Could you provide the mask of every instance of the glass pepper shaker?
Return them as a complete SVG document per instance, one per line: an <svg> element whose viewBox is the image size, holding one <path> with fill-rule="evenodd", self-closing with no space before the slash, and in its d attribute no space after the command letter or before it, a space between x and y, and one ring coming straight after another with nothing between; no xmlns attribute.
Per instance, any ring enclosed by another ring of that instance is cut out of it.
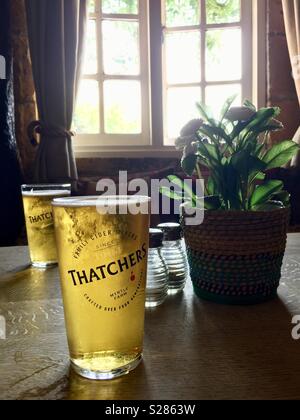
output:
<svg viewBox="0 0 300 420"><path fill-rule="evenodd" d="M167 297L168 293L168 285L169 275L167 266L163 258L161 253L163 237L163 232L158 229L150 229L149 243L148 264L147 274L146 295L146 307L155 307L160 305L164 302Z"/></svg>
<svg viewBox="0 0 300 420"><path fill-rule="evenodd" d="M163 242L162 255L166 262L169 272L169 287L168 294L171 295L177 294L183 290L189 277L189 268L184 239L182 239L182 230L180 224L176 223L163 223L158 226L164 233Z"/></svg>

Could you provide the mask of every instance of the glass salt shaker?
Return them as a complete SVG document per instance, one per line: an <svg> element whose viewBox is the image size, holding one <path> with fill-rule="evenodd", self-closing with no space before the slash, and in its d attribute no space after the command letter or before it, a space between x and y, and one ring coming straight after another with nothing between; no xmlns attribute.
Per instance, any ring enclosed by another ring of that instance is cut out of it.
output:
<svg viewBox="0 0 300 420"><path fill-rule="evenodd" d="M168 294L171 295L177 294L183 290L189 277L189 268L186 251L185 243L182 237L182 230L180 224L176 223L163 223L157 227L162 230L164 235L163 242L162 255L168 267L169 273L169 287Z"/></svg>
<svg viewBox="0 0 300 420"><path fill-rule="evenodd" d="M160 305L164 302L167 297L168 293L168 285L169 275L167 266L161 254L162 245L163 237L163 232L158 229L150 229L149 243L148 264L147 274L146 295L146 307L148 308L155 307Z"/></svg>

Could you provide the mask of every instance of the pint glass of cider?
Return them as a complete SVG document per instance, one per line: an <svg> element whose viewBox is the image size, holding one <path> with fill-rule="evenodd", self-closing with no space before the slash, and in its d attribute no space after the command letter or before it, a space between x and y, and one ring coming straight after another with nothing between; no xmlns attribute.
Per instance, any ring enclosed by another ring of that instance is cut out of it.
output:
<svg viewBox="0 0 300 420"><path fill-rule="evenodd" d="M100 380L111 379L128 373L138 365L142 356L144 328L145 296L149 227L150 199L145 197L112 196L114 197L80 197L53 200L53 209L59 260L59 266L68 340L72 367L80 375L87 378Z"/></svg>
<svg viewBox="0 0 300 420"><path fill-rule="evenodd" d="M40 185L23 185L22 190L23 202L29 248L32 265L39 268L45 268L52 265L57 264L57 255L54 230L53 216L51 203L54 197L59 197L70 196L71 190L71 184L64 184L52 185L42 184Z"/></svg>

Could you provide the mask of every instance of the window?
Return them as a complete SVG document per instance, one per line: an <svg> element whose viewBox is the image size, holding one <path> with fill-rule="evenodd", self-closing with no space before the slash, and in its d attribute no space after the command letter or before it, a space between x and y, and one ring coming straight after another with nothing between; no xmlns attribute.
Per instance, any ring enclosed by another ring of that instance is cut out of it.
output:
<svg viewBox="0 0 300 420"><path fill-rule="evenodd" d="M131 145L129 146L150 145L150 139L149 74L148 29L148 5L146 0L93 0L89 2L90 12L87 33L87 39L84 63L83 76L78 95L76 112L73 124L77 133L83 135L83 141L90 145L115 146Z"/></svg>
<svg viewBox="0 0 300 420"><path fill-rule="evenodd" d="M241 104L243 98L257 99L253 92L253 82L257 83L258 73L253 66L257 53L252 49L261 41L257 36L253 38L253 27L257 27L254 11L263 18L261 7L265 4L263 0L91 0L87 47L84 63L84 73L78 97L78 102L74 120L74 127L78 134L75 141L75 151L84 157L99 152L116 151L130 155L134 152L142 151L144 155L174 151L174 141L183 125L190 119L199 117L194 103L203 100L217 115L226 97L237 94L236 104ZM264 75L264 70L260 64L260 72Z"/></svg>
<svg viewBox="0 0 300 420"><path fill-rule="evenodd" d="M202 100L211 107L214 113L218 114L225 100L233 94L237 95L236 103L240 105L244 97L251 98L251 63L247 63L249 52L251 48L251 27L248 22L251 15L251 2L236 0L188 0L184 1L164 0L163 14L164 34L164 81L165 125L164 135L165 143L172 144L183 126L188 120L198 116L194 105L197 101ZM247 52L243 58L242 51Z"/></svg>

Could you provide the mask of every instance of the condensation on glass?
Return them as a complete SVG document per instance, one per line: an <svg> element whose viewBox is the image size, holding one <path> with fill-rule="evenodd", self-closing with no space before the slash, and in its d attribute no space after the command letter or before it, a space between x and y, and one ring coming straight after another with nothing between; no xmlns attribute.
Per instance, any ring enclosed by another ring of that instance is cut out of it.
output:
<svg viewBox="0 0 300 420"><path fill-rule="evenodd" d="M68 340L72 366L77 373L87 378L100 380L111 379L128 373L138 365L142 358L144 329L145 295L147 264L149 213L150 198L146 197L120 197L81 197L54 200L53 205L55 228L58 251L60 275Z"/></svg>
<svg viewBox="0 0 300 420"><path fill-rule="evenodd" d="M34 267L43 268L57 264L57 251L55 239L54 228L53 215L51 203L54 198L61 197L65 197L71 194L71 184L39 184L37 185L22 185L22 191L24 211L29 249L31 262Z"/></svg>

